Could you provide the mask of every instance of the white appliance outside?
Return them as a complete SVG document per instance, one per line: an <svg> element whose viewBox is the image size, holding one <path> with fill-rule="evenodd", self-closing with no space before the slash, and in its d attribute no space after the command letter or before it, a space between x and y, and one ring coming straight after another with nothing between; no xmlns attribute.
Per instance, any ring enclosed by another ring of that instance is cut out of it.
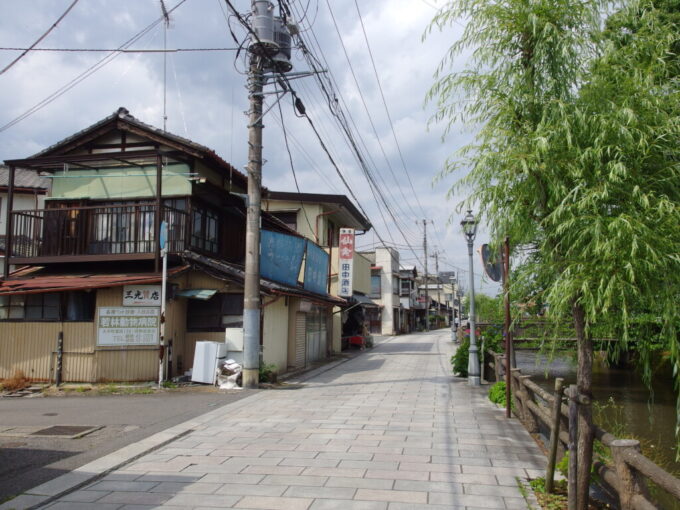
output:
<svg viewBox="0 0 680 510"><path fill-rule="evenodd" d="M226 359L227 351L227 345L221 342L205 341L196 341L194 360L192 374L192 382L196 382L210 384L215 384L218 364L220 360Z"/></svg>
<svg viewBox="0 0 680 510"><path fill-rule="evenodd" d="M244 333L243 328L225 328L225 342L227 346L227 358L232 359L243 366Z"/></svg>

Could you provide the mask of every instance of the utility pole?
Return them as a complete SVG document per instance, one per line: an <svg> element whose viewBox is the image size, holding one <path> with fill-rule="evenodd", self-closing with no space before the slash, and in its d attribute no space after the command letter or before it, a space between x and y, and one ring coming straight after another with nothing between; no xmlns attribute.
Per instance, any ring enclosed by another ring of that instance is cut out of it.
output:
<svg viewBox="0 0 680 510"><path fill-rule="evenodd" d="M425 330L428 331L430 330L429 321L429 293L428 286L429 282L428 275L428 262L427 239L427 220L423 218L424 238L423 244L424 248L424 253L425 291L425 305L426 303L425 312Z"/></svg>
<svg viewBox="0 0 680 510"><path fill-rule="evenodd" d="M439 273L439 263L438 261L439 251L434 251L433 257L435 260L435 266L436 274L435 278L437 286L437 303L438 316L441 308L440 282Z"/></svg>
<svg viewBox="0 0 680 510"><path fill-rule="evenodd" d="M257 388L259 384L260 348L260 322L261 314L260 291L260 242L262 159L263 75L264 60L262 56L264 49L262 45L253 40L248 79L248 85L250 105L249 116L248 185L248 195L246 229L246 242L244 292L244 353L243 388ZM252 2L253 18L257 17L262 3Z"/></svg>

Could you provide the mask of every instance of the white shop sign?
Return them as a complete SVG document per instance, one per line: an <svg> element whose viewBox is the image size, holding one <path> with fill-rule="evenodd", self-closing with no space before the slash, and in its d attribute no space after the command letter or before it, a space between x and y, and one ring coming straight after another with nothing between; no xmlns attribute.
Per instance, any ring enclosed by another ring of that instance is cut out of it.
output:
<svg viewBox="0 0 680 510"><path fill-rule="evenodd" d="M125 285L123 288L123 306L156 306L160 307L161 303L161 285Z"/></svg>
<svg viewBox="0 0 680 510"><path fill-rule="evenodd" d="M157 345L159 337L159 307L98 307L98 325L97 346L142 345Z"/></svg>
<svg viewBox="0 0 680 510"><path fill-rule="evenodd" d="M339 234L339 286L338 295L342 297L351 297L353 294L353 263L355 243L355 233L354 229L346 228L341 228Z"/></svg>

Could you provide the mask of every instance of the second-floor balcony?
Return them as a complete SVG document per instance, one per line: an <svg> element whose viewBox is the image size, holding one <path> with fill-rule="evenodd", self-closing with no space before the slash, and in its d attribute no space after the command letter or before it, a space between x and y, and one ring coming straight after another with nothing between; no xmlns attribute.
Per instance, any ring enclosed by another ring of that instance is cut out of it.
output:
<svg viewBox="0 0 680 510"><path fill-rule="evenodd" d="M153 203L109 204L98 206L64 207L27 211L13 211L10 245L6 250L12 264L29 264L107 260L153 259L156 255L158 224L156 220L158 205ZM160 220L168 223L167 247L170 253L181 252L192 247L197 247L202 251L214 251L217 246L217 226L205 228L206 223L202 216L163 205ZM194 225L189 223L192 216Z"/></svg>

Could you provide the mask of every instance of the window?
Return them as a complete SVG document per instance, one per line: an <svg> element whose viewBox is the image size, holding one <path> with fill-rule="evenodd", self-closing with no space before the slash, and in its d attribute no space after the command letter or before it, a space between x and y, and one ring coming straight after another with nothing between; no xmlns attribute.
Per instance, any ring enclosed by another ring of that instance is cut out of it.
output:
<svg viewBox="0 0 680 510"><path fill-rule="evenodd" d="M59 293L45 293L22 295L0 296L0 320L14 320L30 322L37 321L89 322L94 320L95 300L96 292L74 291Z"/></svg>
<svg viewBox="0 0 680 510"><path fill-rule="evenodd" d="M401 282L401 294L402 296L406 296L410 295L411 289L411 280L407 279L402 279Z"/></svg>
<svg viewBox="0 0 680 510"><path fill-rule="evenodd" d="M272 211L271 214L286 225L293 230L297 231L297 215L298 215L297 211Z"/></svg>
<svg viewBox="0 0 680 510"><path fill-rule="evenodd" d="M191 243L193 247L212 253L217 253L218 249L218 218L217 214L211 210L195 207L192 213L192 230Z"/></svg>
<svg viewBox="0 0 680 510"><path fill-rule="evenodd" d="M371 279L371 297L380 298L382 293L381 290L381 276L378 272L378 274L372 274Z"/></svg>
<svg viewBox="0 0 680 510"><path fill-rule="evenodd" d="M394 276L392 278L392 293L397 295L399 294L400 284L400 280L398 277Z"/></svg>
<svg viewBox="0 0 680 510"><path fill-rule="evenodd" d="M242 327L243 323L243 294L227 294L219 293L214 295L211 299L205 301L193 299L189 299L187 310L187 329L190 331L222 331L228 327Z"/></svg>

